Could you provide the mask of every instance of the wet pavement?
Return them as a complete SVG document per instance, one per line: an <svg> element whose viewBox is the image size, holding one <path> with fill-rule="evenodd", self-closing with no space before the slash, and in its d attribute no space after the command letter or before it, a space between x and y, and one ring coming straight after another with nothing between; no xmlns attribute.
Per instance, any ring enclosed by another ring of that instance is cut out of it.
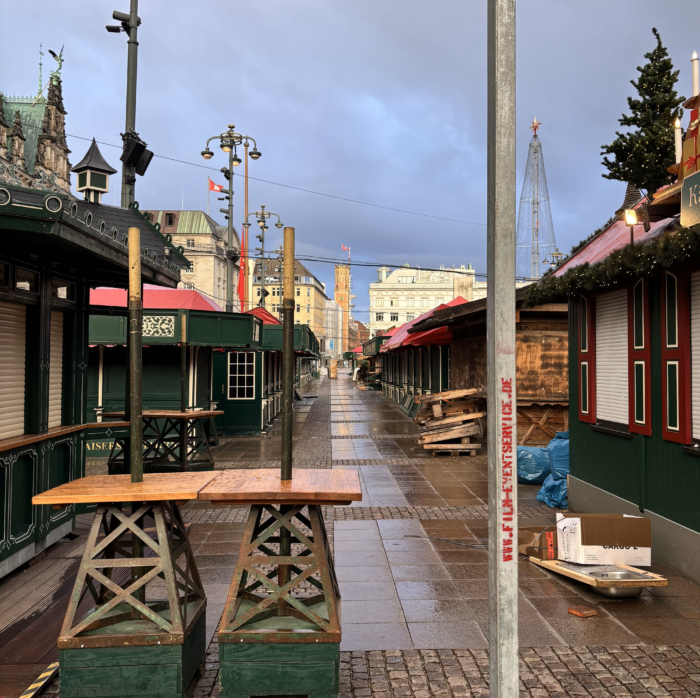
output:
<svg viewBox="0 0 700 698"><path fill-rule="evenodd" d="M342 598L341 698L488 695L488 593L486 457L433 457L415 445L416 427L394 403L380 393L359 391L342 371L337 380L322 379L303 388L314 396L294 405L294 468L353 468L359 472L364 500L350 506L324 509ZM673 570L656 564L651 570L668 577L669 587L646 590L636 599L612 600L593 593L588 586L546 571L521 558L519 565L519 600L522 696L700 695L700 586ZM205 672L194 688L194 696L218 696L218 651L215 632L224 606L248 511L242 507L214 507L205 502L192 502L182 508L208 599L207 620L208 655ZM225 438L214 451L217 468L280 467L281 436L279 419L265 435ZM536 500L537 486L518 486L520 525L542 525L554 522L554 512ZM592 607L598 615L583 620L567 613L572 605ZM0 619L4 586L17 583L13 575L0 581ZM28 585L23 591L29 597L43 592ZM55 680L46 692L57 693Z"/></svg>

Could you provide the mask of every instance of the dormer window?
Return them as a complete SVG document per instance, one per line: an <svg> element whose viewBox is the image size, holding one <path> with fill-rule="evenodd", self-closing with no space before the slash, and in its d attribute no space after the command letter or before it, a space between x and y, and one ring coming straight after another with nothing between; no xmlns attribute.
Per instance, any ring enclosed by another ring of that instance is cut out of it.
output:
<svg viewBox="0 0 700 698"><path fill-rule="evenodd" d="M165 216L165 226L167 227L171 227L175 225L175 214L173 213L166 213Z"/></svg>

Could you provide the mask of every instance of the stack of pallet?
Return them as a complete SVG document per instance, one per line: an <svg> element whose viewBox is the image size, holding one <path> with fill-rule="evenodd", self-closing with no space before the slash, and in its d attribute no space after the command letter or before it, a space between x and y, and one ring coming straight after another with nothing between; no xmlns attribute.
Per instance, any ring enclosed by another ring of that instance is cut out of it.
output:
<svg viewBox="0 0 700 698"><path fill-rule="evenodd" d="M486 413L480 410L478 398L473 395L478 392L473 389L462 389L433 394L415 396L415 401L421 405L414 421L419 425L419 444L423 445L424 449L432 451L434 456L444 453L455 456L465 453L476 456L476 451L480 448L483 435L483 419Z"/></svg>

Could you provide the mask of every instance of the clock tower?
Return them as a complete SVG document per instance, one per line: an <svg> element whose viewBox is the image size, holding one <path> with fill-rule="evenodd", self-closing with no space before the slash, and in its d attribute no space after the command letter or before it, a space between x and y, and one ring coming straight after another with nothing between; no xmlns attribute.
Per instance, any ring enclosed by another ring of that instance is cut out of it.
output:
<svg viewBox="0 0 700 698"><path fill-rule="evenodd" d="M350 287L350 269L348 265L335 265L335 276L334 299L341 307L343 311L343 319L341 331L344 352L349 350L349 329L351 302Z"/></svg>

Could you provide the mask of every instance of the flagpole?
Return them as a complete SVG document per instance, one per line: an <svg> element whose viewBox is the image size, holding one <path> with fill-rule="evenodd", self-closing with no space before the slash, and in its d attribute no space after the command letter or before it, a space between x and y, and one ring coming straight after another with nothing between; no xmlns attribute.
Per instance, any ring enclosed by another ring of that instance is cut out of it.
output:
<svg viewBox="0 0 700 698"><path fill-rule="evenodd" d="M210 190L209 179L208 177L207 190L207 216L211 215L210 214Z"/></svg>

